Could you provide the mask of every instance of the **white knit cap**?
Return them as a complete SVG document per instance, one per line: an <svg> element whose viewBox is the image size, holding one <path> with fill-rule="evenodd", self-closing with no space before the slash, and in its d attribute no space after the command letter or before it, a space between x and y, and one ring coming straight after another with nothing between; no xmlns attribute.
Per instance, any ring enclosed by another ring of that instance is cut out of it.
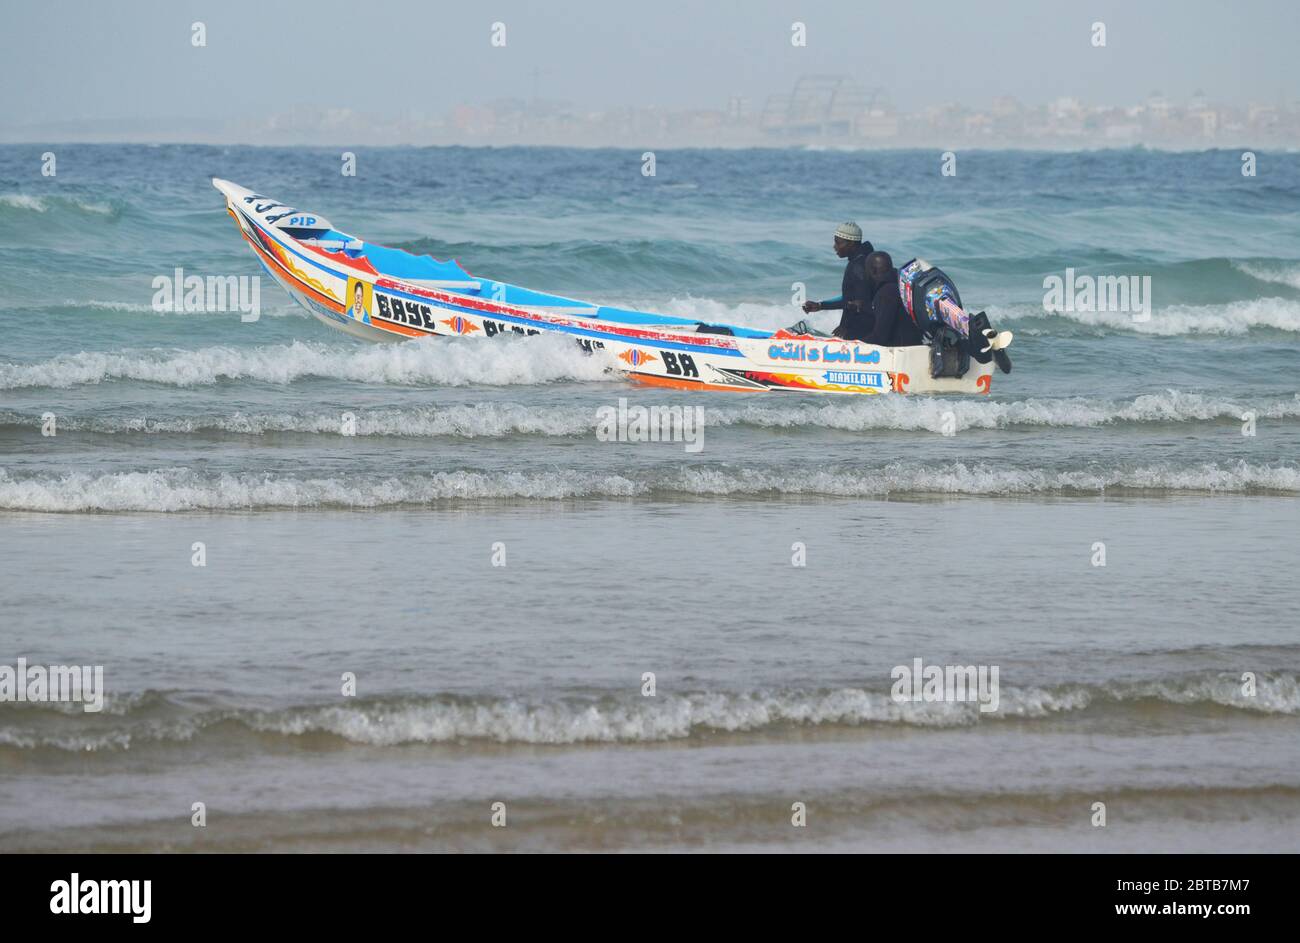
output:
<svg viewBox="0 0 1300 943"><path fill-rule="evenodd" d="M845 222L838 227L835 232L835 236L849 242L861 242L863 236L861 228L855 222Z"/></svg>

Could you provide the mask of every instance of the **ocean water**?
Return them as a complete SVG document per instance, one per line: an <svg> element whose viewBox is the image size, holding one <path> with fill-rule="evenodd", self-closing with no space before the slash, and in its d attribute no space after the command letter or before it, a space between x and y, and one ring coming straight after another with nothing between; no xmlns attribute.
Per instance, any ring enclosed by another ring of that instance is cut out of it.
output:
<svg viewBox="0 0 1300 943"><path fill-rule="evenodd" d="M359 151L357 177L341 177L336 150L179 146L0 146L0 665L103 665L105 707L0 702L0 850L1300 850L1300 554L1300 154L1260 153L1258 177L1242 178L1237 152L968 153L947 179L932 152L663 151L654 178L641 176L641 151L441 148ZM261 316L153 311L155 276L259 274L209 178L216 174L318 213L373 241L460 260L471 272L581 298L762 327L793 322L792 283L821 298L837 293L842 264L828 246L834 225L851 217L899 261L923 255L953 275L967 304L1016 334L1013 371L979 399L690 394L629 386L596 357L550 338L366 346L327 330L264 277ZM1043 312L1044 277L1065 272L1152 276L1152 314ZM599 441L596 411L619 402L704 407L703 448ZM914 664L997 666L999 706L892 699L892 671ZM57 152L57 177L40 176L41 152ZM206 803L207 827L191 825L193 803Z"/></svg>

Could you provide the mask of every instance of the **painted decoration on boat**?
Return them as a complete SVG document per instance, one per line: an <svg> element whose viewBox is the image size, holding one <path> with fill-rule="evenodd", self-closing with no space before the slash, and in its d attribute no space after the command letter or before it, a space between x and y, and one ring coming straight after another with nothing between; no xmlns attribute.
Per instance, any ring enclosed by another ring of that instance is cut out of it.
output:
<svg viewBox="0 0 1300 943"><path fill-rule="evenodd" d="M348 278L347 297L349 301L348 313L352 319L368 324L371 323L370 313L372 304L372 285L358 278Z"/></svg>
<svg viewBox="0 0 1300 943"><path fill-rule="evenodd" d="M619 354L619 358L623 360L631 366L636 367L657 360L654 356L643 351L637 348L631 348Z"/></svg>

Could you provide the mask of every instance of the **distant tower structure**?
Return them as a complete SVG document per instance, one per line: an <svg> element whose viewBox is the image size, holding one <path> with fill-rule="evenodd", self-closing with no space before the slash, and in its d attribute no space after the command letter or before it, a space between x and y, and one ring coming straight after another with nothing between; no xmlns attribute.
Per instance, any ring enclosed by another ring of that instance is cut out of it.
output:
<svg viewBox="0 0 1300 943"><path fill-rule="evenodd" d="M850 76L841 74L801 75L790 95L769 97L760 120L760 127L766 133L784 137L847 137L853 134L856 120L868 107L868 100L861 86Z"/></svg>

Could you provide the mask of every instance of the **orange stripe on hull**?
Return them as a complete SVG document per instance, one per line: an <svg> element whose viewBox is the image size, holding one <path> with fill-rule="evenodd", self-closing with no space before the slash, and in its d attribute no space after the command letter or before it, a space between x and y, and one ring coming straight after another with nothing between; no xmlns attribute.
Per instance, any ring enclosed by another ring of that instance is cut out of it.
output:
<svg viewBox="0 0 1300 943"><path fill-rule="evenodd" d="M414 329L404 326L376 320L373 316L369 325L378 329L388 331L410 337L432 337L437 335L433 333Z"/></svg>
<svg viewBox="0 0 1300 943"><path fill-rule="evenodd" d="M341 314L346 312L346 308L333 299L320 293L311 286L304 283L280 263L278 259L268 253L244 232L244 238L260 258L271 264L293 282L297 288L332 310ZM404 326L378 321L372 318L370 326L408 337L436 336L429 333Z"/></svg>
<svg viewBox="0 0 1300 943"><path fill-rule="evenodd" d="M309 295L330 309L340 313L345 312L345 307L336 300L320 292L311 286L304 283L290 271L277 259L268 253L245 233L244 238L259 257L274 268L279 271L305 294Z"/></svg>
<svg viewBox="0 0 1300 943"><path fill-rule="evenodd" d="M764 392L760 389L750 389L727 385L713 384L702 381L688 380L648 374L628 373L629 377L638 382L648 385L674 389L693 390L703 389L730 392Z"/></svg>

